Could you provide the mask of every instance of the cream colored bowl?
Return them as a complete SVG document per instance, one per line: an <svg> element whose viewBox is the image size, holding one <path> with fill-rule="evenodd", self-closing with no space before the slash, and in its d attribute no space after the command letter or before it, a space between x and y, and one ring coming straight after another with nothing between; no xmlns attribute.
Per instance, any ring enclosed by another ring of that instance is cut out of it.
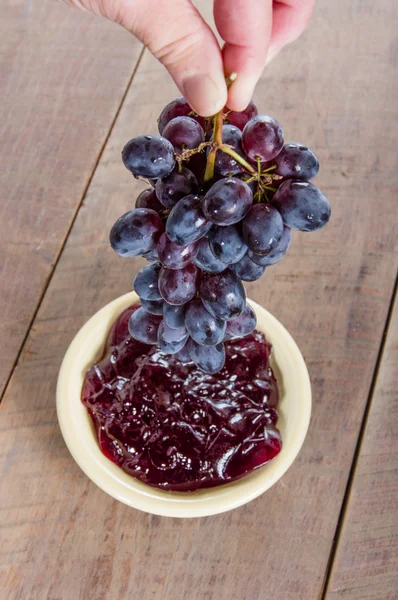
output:
<svg viewBox="0 0 398 600"><path fill-rule="evenodd" d="M280 479L294 461L304 441L309 424L311 409L311 390L307 368L298 347L286 329L269 313L256 303L249 301L257 315L258 323L257 328L263 331L272 345L272 365L276 374L280 393L279 416L278 426L282 434L283 442L282 450L270 463L235 482L194 492L171 492L155 489L140 482L127 474L103 455L99 448L88 412L81 402L81 390L86 371L102 354L105 340L111 326L124 309L138 302L138 297L132 292L118 298L97 312L81 329L72 342L63 360L57 384L57 413L63 437L74 459L90 479L111 496L130 506L153 514L174 517L198 517L217 514L235 508L248 502L260 495Z"/></svg>

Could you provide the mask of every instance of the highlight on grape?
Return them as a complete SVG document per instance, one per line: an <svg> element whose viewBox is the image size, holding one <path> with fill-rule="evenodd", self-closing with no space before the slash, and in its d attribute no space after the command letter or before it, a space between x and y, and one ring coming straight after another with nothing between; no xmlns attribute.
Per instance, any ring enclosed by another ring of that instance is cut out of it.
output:
<svg viewBox="0 0 398 600"><path fill-rule="evenodd" d="M242 282L259 280L267 268L283 258L291 243L291 230L314 231L326 226L331 214L330 202L311 181L319 171L319 161L310 149L299 143L285 143L282 126L271 116L260 114L252 101L242 113L224 110L208 120L195 114L184 98L177 98L164 108L158 120L159 135L142 135L128 141L122 152L123 163L135 177L146 180L151 187L139 194L134 209L121 216L110 230L110 243L116 253L124 257L143 256L150 263L135 276L134 289L140 298L141 306L131 317L128 330L133 338L150 345L157 344L161 351L175 355L184 362L191 361L206 372L215 373L222 369L225 359L224 342L233 337L244 337L256 328L256 315L246 301L246 294Z"/></svg>

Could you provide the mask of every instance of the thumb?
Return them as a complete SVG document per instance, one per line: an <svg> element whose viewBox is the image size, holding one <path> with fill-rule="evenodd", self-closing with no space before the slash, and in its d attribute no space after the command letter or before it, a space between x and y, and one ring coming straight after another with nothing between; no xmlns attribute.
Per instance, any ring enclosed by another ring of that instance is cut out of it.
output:
<svg viewBox="0 0 398 600"><path fill-rule="evenodd" d="M200 14L189 0L134 0L120 0L116 2L108 0L114 9L117 4L117 15L106 15L117 21L139 38L169 71L175 82L194 110L202 116L210 116L222 109L227 99L227 90L224 76L222 56L218 43L209 26L205 23Z"/></svg>

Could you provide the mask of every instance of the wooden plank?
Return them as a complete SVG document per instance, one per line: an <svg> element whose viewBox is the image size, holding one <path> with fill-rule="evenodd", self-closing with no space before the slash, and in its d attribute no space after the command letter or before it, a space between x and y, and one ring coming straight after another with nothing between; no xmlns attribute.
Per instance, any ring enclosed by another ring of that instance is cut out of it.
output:
<svg viewBox="0 0 398 600"><path fill-rule="evenodd" d="M2 35L0 39L1 101L0 168L0 333L2 350L0 358L0 397L34 314L118 108L141 50L139 42L126 32L115 25L52 0L37 2L6 0L2 5Z"/></svg>
<svg viewBox="0 0 398 600"><path fill-rule="evenodd" d="M378 375L364 437L347 506L326 596L326 600L395 600L398 596L398 433L398 301L396 301Z"/></svg>
<svg viewBox="0 0 398 600"><path fill-rule="evenodd" d="M185 521L158 518L134 511L112 500L90 483L74 464L60 436L55 413L55 384L62 356L78 328L99 307L130 288L131 278L144 262L117 258L108 247L108 231L118 216L130 208L141 187L120 164L120 149L130 136L155 130L156 115L176 91L166 74L148 54L144 56L50 284L5 397L2 420L0 483L1 522L4 532L0 563L7 599L143 598L161 600L262 600L266 598L313 599L320 594L393 289L397 260L393 219L397 171L394 165L396 139L390 124L394 114L397 83L392 76L395 7L390 3L360 3L355 0L321 0L309 31L268 69L256 93L259 106L283 121L288 138L304 140L317 151L324 164L318 182L333 203L333 220L323 232L295 235L291 250L282 263L268 270L262 282L249 286L249 296L269 309L287 326L304 352L312 378L314 401L312 424L302 453L281 482L251 504L221 516ZM383 157L378 155L383 131Z"/></svg>

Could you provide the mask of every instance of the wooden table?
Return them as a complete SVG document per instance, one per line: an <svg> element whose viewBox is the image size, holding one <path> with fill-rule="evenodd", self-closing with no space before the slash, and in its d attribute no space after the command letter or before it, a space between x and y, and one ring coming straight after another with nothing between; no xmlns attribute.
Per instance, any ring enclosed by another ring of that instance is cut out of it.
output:
<svg viewBox="0 0 398 600"><path fill-rule="evenodd" d="M393 600L398 598L398 307L395 300L397 263L397 80L398 48L396 33L398 6L393 0L320 0L308 31L266 70L254 97L261 109L282 120L288 139L304 140L318 153L323 165L317 181L333 203L333 219L322 233L296 235L286 260L268 270L263 280L248 286L250 296L273 312L292 333L305 355L312 380L314 403L310 432L298 460L277 485L252 503L224 515L196 520L165 519L141 513L116 502L93 485L72 460L60 435L55 412L55 385L61 360L74 334L94 311L130 288L132 277L144 263L119 259L108 247L108 230L118 216L131 207L142 185L134 182L120 162L120 150L127 138L156 129L156 118L164 104L178 93L164 69L127 33L114 25L50 1L5 0L2 7L0 188L1 346L0 379L3 396L1 425L0 562L1 598L15 600L137 599L150 600ZM210 16L211 1L198 4Z"/></svg>

